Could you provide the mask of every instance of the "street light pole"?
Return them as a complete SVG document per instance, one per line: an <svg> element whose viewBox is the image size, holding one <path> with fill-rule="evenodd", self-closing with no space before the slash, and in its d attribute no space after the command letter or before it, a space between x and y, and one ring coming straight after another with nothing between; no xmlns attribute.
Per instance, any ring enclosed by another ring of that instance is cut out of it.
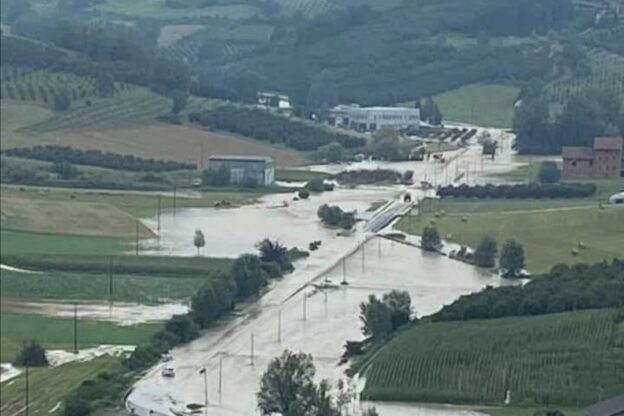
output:
<svg viewBox="0 0 624 416"><path fill-rule="evenodd" d="M27 364L25 367L25 416L29 416L29 368Z"/></svg>
<svg viewBox="0 0 624 416"><path fill-rule="evenodd" d="M207 377L207 371L205 367L198 372L204 376L204 415L207 415L208 409L208 398Z"/></svg>
<svg viewBox="0 0 624 416"><path fill-rule="evenodd" d="M78 304L74 302L74 354L78 354L78 329L77 316Z"/></svg>

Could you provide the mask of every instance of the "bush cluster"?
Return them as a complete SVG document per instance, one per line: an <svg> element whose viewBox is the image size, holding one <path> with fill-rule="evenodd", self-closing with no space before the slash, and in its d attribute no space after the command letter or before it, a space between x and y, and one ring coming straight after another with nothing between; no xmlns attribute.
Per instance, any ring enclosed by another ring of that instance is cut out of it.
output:
<svg viewBox="0 0 624 416"><path fill-rule="evenodd" d="M485 198L515 198L519 199L536 198L577 198L588 197L592 195L596 192L596 185L592 183L569 183L541 184L534 183L530 184L504 185L496 185L488 184L484 186L479 185L473 186L469 186L465 184L458 186L442 186L438 188L437 195L441 197L470 198L484 199Z"/></svg>
<svg viewBox="0 0 624 416"><path fill-rule="evenodd" d="M157 172L178 170L185 169L194 169L195 165L188 163L140 158L133 155L125 155L108 152L103 152L99 150L87 150L75 149L68 146L62 146L47 145L31 147L9 149L2 152L9 156L38 160L58 163L64 162L75 164L102 167L118 170L137 171L150 171Z"/></svg>
<svg viewBox="0 0 624 416"><path fill-rule="evenodd" d="M189 120L212 129L229 131L260 140L283 145L302 151L312 151L336 141L345 148L351 148L362 147L365 143L365 139L351 135L333 132L297 121L290 120L285 118L265 111L231 106L224 106L213 109L189 114Z"/></svg>
<svg viewBox="0 0 624 416"><path fill-rule="evenodd" d="M340 227L346 230L350 229L354 226L356 221L355 218L354 213L350 212L344 212L340 207L336 206L330 206L325 204L318 208L317 212L318 216L322 221L326 225L336 227Z"/></svg>

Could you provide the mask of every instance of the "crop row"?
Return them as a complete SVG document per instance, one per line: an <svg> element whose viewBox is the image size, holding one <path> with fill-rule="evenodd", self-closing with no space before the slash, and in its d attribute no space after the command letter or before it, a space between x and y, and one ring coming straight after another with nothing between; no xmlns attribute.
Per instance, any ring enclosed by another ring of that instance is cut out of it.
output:
<svg viewBox="0 0 624 416"><path fill-rule="evenodd" d="M30 128L33 132L45 132L63 129L76 129L99 126L117 125L132 121L153 119L167 111L169 107L169 99L150 92L144 91L99 102L91 106L83 107L54 117Z"/></svg>

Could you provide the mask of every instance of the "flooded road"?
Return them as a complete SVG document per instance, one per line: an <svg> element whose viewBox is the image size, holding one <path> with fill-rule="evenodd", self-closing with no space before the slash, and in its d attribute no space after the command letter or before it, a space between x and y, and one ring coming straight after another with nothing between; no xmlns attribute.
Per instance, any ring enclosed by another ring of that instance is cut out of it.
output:
<svg viewBox="0 0 624 416"><path fill-rule="evenodd" d="M187 405L204 403L203 378L198 371L206 367L208 378L209 414L219 416L245 416L257 413L255 396L260 378L270 360L286 349L311 353L314 357L318 378L325 378L334 383L344 377L345 367L338 365L345 341L362 339L359 317L359 305L371 294L381 295L392 289L409 290L417 316L431 314L460 296L480 289L487 285L505 284L498 276L437 254L425 253L413 247L370 235L362 231L364 224L358 224L359 231L347 237L336 237L336 231L324 228L316 217L316 211L323 202L363 213L372 203L391 199L408 190L415 199L425 196L425 192L412 187L387 186L337 190L313 196L308 200L282 203L288 195L269 195L257 205L229 210L185 210L163 218L160 243L151 242L146 250L177 255L193 255L192 237L195 229L202 229L206 237L205 255L231 257L254 250L254 244L264 237L279 239L284 245L305 248L310 241L322 240L321 248L296 264L297 270L272 286L259 300L245 307L243 313L210 330L199 339L171 351L172 359L166 366L175 368L176 378L163 378L160 373L164 363L153 368L135 385L126 405L140 416L165 415L188 411ZM513 163L508 149L495 161L486 160L480 156L480 145L448 154L447 162L405 162L402 166L407 170L413 170L415 181L430 179L435 184L450 183L456 180L478 181L487 173L508 170ZM425 416L479 415L465 409L388 403L377 405L382 416L420 415ZM331 290L318 290L311 284L327 278L334 282L345 280L350 284ZM156 222L153 218L145 223L153 228Z"/></svg>

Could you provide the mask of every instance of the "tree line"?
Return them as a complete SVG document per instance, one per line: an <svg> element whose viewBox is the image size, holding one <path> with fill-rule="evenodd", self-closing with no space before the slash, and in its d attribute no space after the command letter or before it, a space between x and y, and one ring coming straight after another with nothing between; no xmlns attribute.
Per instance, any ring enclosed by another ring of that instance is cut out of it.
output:
<svg viewBox="0 0 624 416"><path fill-rule="evenodd" d="M346 148L356 148L365 145L365 139L351 135L333 132L297 121L287 119L263 110L245 108L230 106L223 106L217 108L189 114L189 120L212 129L228 131L257 139L287 146L302 151L310 151L333 142L337 142Z"/></svg>
<svg viewBox="0 0 624 416"><path fill-rule="evenodd" d="M8 156L38 160L56 163L64 162L81 165L94 166L118 170L137 171L145 171L160 172L196 168L194 164L170 161L140 158L129 154L125 155L97 150L85 150L77 149L67 146L44 145L40 146L7 149L2 152Z"/></svg>
<svg viewBox="0 0 624 416"><path fill-rule="evenodd" d="M534 183L528 184L504 185L494 185L492 184L471 186L464 184L457 186L450 185L446 186L440 186L437 191L437 195L443 198L449 197L460 198L475 198L479 199L492 198L515 198L519 199L536 198L580 198L592 196L596 191L596 185L592 183L546 183L542 184Z"/></svg>
<svg viewBox="0 0 624 416"><path fill-rule="evenodd" d="M488 287L477 293L462 296L451 304L444 307L437 313L432 316L434 320L446 321L494 318L555 313L583 309L624 307L624 260L615 259L612 261L592 264L562 265L554 266L550 272L537 276L524 286Z"/></svg>

